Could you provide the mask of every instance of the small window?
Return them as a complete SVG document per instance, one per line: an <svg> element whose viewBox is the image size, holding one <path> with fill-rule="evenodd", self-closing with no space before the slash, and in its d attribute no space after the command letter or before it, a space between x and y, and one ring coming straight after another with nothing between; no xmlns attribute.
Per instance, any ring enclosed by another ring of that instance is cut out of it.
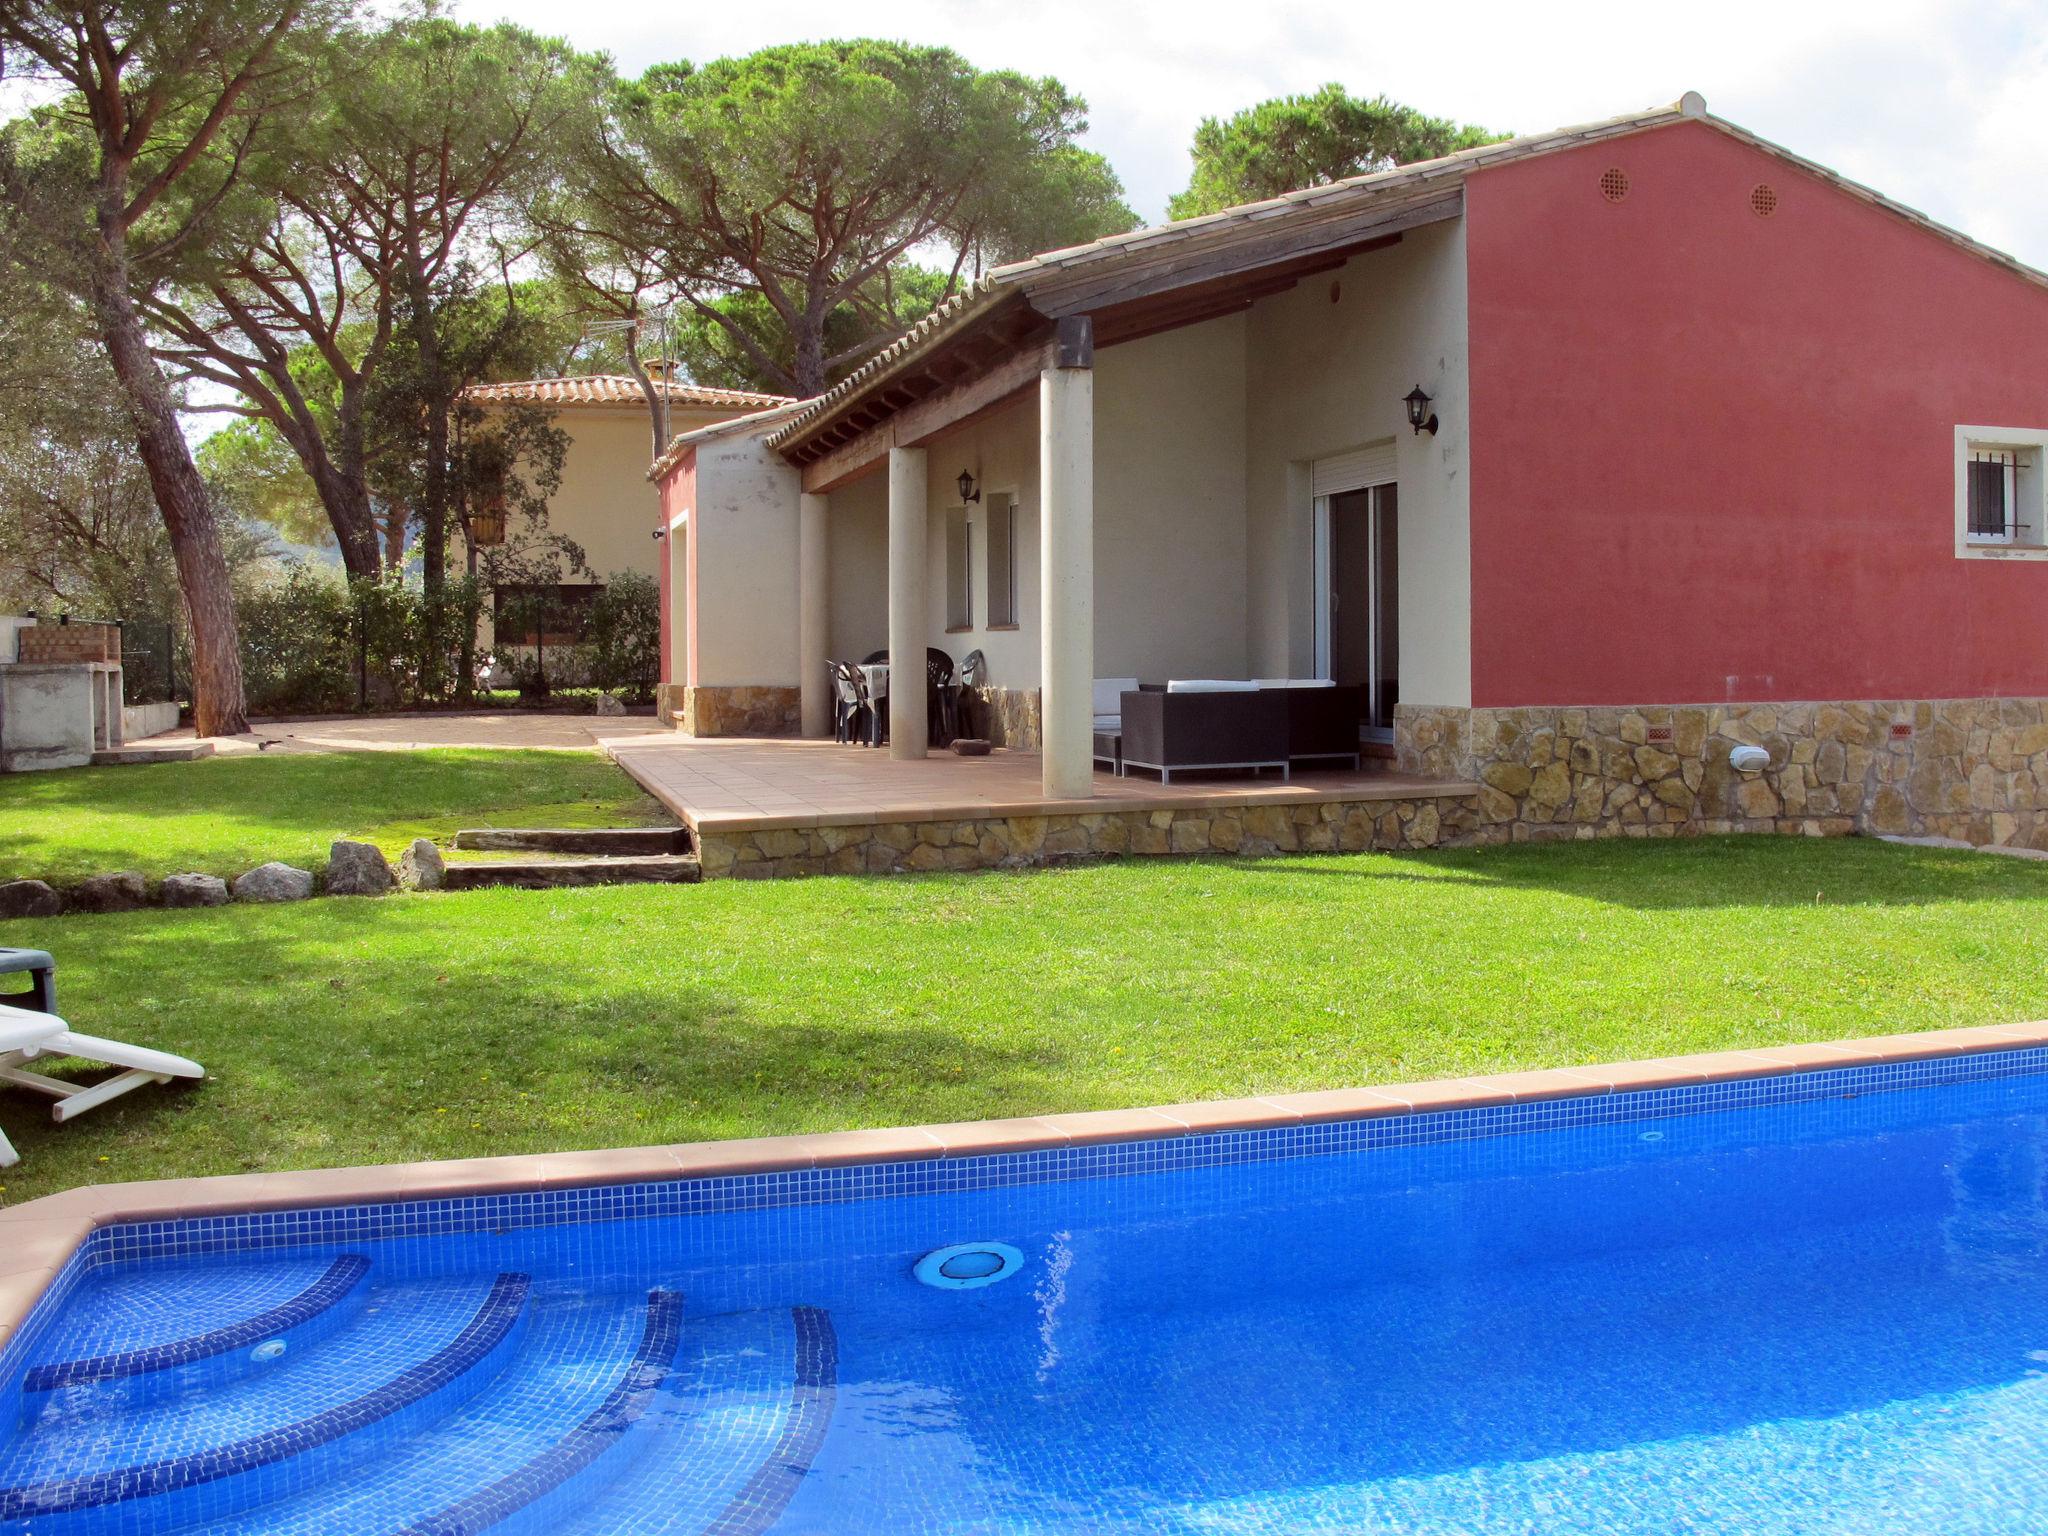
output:
<svg viewBox="0 0 2048 1536"><path fill-rule="evenodd" d="M947 627L948 631L960 631L972 628L970 543L968 510L964 507L948 509L946 524L946 563Z"/></svg>
<svg viewBox="0 0 2048 1536"><path fill-rule="evenodd" d="M2048 558L2048 493L2048 479L2043 473L2044 453L2048 453L2048 429L1967 427L1956 430L1956 547L1958 556L1982 558Z"/></svg>
<svg viewBox="0 0 2048 1536"><path fill-rule="evenodd" d="M569 584L542 586L506 584L493 588L493 636L497 646L533 646L538 638L551 647L575 644L582 641L594 601L605 590L601 584Z"/></svg>
<svg viewBox="0 0 2048 1536"><path fill-rule="evenodd" d="M1011 496L991 493L987 497L985 549L987 622L990 627L1014 627L1017 621L1015 525L1015 504Z"/></svg>
<svg viewBox="0 0 2048 1536"><path fill-rule="evenodd" d="M1968 534L1973 539L2007 543L2013 542L2017 524L2019 455L2017 451L1979 448L1972 451L1968 467Z"/></svg>

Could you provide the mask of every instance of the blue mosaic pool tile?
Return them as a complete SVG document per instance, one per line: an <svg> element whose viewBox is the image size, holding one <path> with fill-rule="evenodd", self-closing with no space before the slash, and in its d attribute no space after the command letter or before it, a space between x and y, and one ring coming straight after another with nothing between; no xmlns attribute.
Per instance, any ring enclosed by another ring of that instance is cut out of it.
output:
<svg viewBox="0 0 2048 1536"><path fill-rule="evenodd" d="M356 1292L368 1275L371 1261L360 1255L340 1255L314 1283L284 1303L236 1323L161 1344L32 1367L23 1381L24 1392L43 1393L157 1372L165 1372L246 1348L295 1330Z"/></svg>
<svg viewBox="0 0 2048 1536"><path fill-rule="evenodd" d="M605 1400L555 1445L516 1470L407 1529L401 1536L475 1536L558 1494L613 1449L640 1420L654 1394L670 1370L681 1337L682 1297L675 1292L657 1289L648 1295L645 1331L630 1366Z"/></svg>
<svg viewBox="0 0 2048 1536"><path fill-rule="evenodd" d="M1158 1173L1182 1169L1341 1155L1724 1112L2048 1072L2048 1048L2028 1048L1720 1082L1491 1106L1043 1150L719 1177L129 1223L96 1230L79 1251L78 1261L91 1266L316 1244L339 1245L576 1224L669 1218Z"/></svg>
<svg viewBox="0 0 2048 1536"><path fill-rule="evenodd" d="M809 1472L823 1442L835 1401L838 1358L837 1340L829 1313L817 1307L802 1306L791 1309L796 1331L796 1368L790 1408L781 1436L767 1458L716 1519L703 1529L702 1536L759 1536L770 1529L782 1515Z"/></svg>
<svg viewBox="0 0 2048 1536"><path fill-rule="evenodd" d="M376 1388L308 1419L213 1449L45 1482L0 1488L0 1530L45 1536L62 1518L117 1505L151 1501L136 1513L137 1529L162 1528L167 1521L191 1521L248 1506L294 1486L305 1486L332 1470L332 1458L313 1457L352 1434L415 1410L440 1411L455 1390L476 1391L489 1379L488 1363L503 1360L516 1338L529 1287L528 1276L503 1273L496 1280L484 1302L448 1346ZM287 1479L261 1479L252 1475L276 1468L288 1469Z"/></svg>

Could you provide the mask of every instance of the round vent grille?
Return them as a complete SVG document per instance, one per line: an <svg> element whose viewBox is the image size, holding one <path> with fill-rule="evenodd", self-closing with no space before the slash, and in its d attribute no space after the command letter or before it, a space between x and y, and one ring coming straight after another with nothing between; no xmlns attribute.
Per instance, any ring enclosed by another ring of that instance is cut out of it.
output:
<svg viewBox="0 0 2048 1536"><path fill-rule="evenodd" d="M1774 213L1778 205L1778 196L1773 187L1768 184L1759 183L1753 188L1749 196L1749 203L1754 213L1761 217L1769 217Z"/></svg>
<svg viewBox="0 0 2048 1536"><path fill-rule="evenodd" d="M1631 183L1628 174L1619 167L1611 167L1602 174L1599 184L1602 196L1611 203L1618 203L1628 195Z"/></svg>

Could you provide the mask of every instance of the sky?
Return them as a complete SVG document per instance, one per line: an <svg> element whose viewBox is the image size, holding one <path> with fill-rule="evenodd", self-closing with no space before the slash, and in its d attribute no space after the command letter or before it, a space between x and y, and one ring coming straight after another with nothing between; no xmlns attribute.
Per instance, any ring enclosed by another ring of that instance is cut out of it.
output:
<svg viewBox="0 0 2048 1536"><path fill-rule="evenodd" d="M2043 269L2048 260L2048 0L1892 0L1597 4L1543 6L1494 0L1345 0L1313 4L1202 0L780 0L739 4L681 0L457 0L456 13L474 22L504 18L608 54L628 74L660 61L717 57L784 42L861 34L952 46L978 66L1054 75L1089 101L1088 143L1111 160L1143 218L1161 220L1167 198L1188 180L1188 146L1198 120L1335 80L1357 95L1386 94L1422 110L1503 131L1532 132L1624 114L1700 91L1711 111Z"/></svg>

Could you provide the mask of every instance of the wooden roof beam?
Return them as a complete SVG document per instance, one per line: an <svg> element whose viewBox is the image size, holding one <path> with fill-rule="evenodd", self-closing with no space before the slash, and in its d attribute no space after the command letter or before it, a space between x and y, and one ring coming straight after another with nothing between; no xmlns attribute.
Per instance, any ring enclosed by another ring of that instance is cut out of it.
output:
<svg viewBox="0 0 2048 1536"><path fill-rule="evenodd" d="M919 446L1035 387L1039 373L1051 364L1051 343L1044 343L1017 351L990 369L917 401L867 430L829 445L802 466L802 490L809 494L826 493L867 473L891 448Z"/></svg>
<svg viewBox="0 0 2048 1536"><path fill-rule="evenodd" d="M1126 263L1107 275L1069 274L1063 282L1056 273L1021 282L1035 309L1049 316L1099 311L1109 306L1305 258L1339 253L1357 254L1383 237L1457 216L1464 206L1461 188L1390 208L1381 207L1305 227L1283 225L1265 232L1252 225L1253 235L1218 248L1205 246L1186 254L1168 255L1136 272Z"/></svg>

